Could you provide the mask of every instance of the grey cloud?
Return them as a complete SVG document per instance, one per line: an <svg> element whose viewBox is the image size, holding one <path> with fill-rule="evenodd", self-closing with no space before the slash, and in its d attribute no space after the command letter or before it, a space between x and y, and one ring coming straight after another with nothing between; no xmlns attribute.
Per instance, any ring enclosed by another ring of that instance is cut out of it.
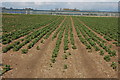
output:
<svg viewBox="0 0 120 80"><path fill-rule="evenodd" d="M24 8L29 7L35 9L48 9L63 8L76 8L82 10L80 9L85 10L102 10L113 11L117 11L118 9L118 3L116 2L43 2L39 3L35 2L4 2L3 1L2 6L7 7L20 8Z"/></svg>

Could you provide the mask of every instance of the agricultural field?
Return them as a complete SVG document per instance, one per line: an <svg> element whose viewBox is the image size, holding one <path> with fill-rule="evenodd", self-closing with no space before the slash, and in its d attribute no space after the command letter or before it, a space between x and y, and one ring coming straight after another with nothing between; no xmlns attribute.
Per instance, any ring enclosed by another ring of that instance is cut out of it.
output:
<svg viewBox="0 0 120 80"><path fill-rule="evenodd" d="M116 17L92 17L70 16L48 15L43 15L9 14L3 14L2 17L2 27L3 33L1 38L0 39L1 44L2 48L2 57L3 63L2 68L3 78L117 78L119 61L118 58L118 50L120 45L118 43L118 34L120 34L118 31L118 18Z"/></svg>

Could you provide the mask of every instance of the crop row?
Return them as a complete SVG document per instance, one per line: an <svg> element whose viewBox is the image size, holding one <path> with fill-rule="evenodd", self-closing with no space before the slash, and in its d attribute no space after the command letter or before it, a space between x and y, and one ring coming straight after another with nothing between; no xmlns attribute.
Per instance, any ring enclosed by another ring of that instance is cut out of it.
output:
<svg viewBox="0 0 120 80"><path fill-rule="evenodd" d="M64 39L64 52L69 49L68 44L69 43L68 38L68 33L69 27L67 26L65 26L65 30Z"/></svg>
<svg viewBox="0 0 120 80"><path fill-rule="evenodd" d="M54 64L56 60L55 58L57 57L59 50L62 38L63 38L63 35L65 27L62 27L61 31L59 33L57 40L56 45L54 49L52 55L52 59L51 60Z"/></svg>
<svg viewBox="0 0 120 80"><path fill-rule="evenodd" d="M36 15L34 19L34 17L30 19L32 19L32 21L31 22L27 21L29 22L23 21L25 20L19 21L22 19L19 20L18 18L19 22L16 21L16 25L15 23L16 27L18 27L18 25L22 27L23 28L18 29L20 28L16 29L16 31L8 32L10 33L5 33L3 32L2 38L2 42L3 44L7 44L13 41L14 40L26 35L30 33L36 29L46 25L49 23L52 23L56 18L57 20L58 16L57 17L53 17L49 16L52 17L50 19L46 19L48 17L45 17L45 18L44 20L42 16L42 18L40 17L36 18L38 17ZM8 27L10 27L10 28L14 25L12 25ZM35 23L33 20L33 19L36 21ZM5 27L4 24L3 27ZM23 24L25 25L22 25ZM27 27L28 26L30 27ZM3 30L4 32L4 29Z"/></svg>
<svg viewBox="0 0 120 80"><path fill-rule="evenodd" d="M18 51L21 47L22 49L22 46L27 45L25 44L29 43L32 39L34 44L42 37L52 29L52 26L61 20L63 19L61 18L59 18L59 19L47 26L42 28L42 29L37 30L32 33L28 35L23 39L22 43L18 44L19 45L14 45L14 43L11 44L6 46L6 47L3 48L3 52L6 52L13 48L14 51ZM38 38L38 36L39 36L39 37ZM16 43L16 42L15 41L15 43Z"/></svg>
<svg viewBox="0 0 120 80"><path fill-rule="evenodd" d="M104 55L105 52L103 51L105 51L109 54L104 56L104 60L108 62L111 60L111 57L116 56L116 51L114 50L109 49L112 48L105 44L107 42L97 37L97 35L96 35L90 30L85 26L79 22L80 21L75 18L73 18L75 25L76 30L78 34L79 39L84 42L81 42L86 45L89 45L90 44L89 48L90 50L93 46L94 47L96 51L101 51L99 53L101 54L99 55ZM114 66L113 65L117 64L115 63L117 62L112 62L111 66L112 65L113 68ZM78 24L80 25L77 25Z"/></svg>
<svg viewBox="0 0 120 80"><path fill-rule="evenodd" d="M46 28L45 27L45 31L41 32L41 34L37 37L28 45L28 49L32 48L45 34L45 37L43 38L47 39L54 30L57 30L55 29L59 26L57 25L60 25L61 21L62 23L63 18L62 16L59 20L50 25L50 27Z"/></svg>
<svg viewBox="0 0 120 80"><path fill-rule="evenodd" d="M71 21L70 30L70 41L72 45L72 48L75 49L77 48L75 45L74 37L73 32L72 26L72 22Z"/></svg>
<svg viewBox="0 0 120 80"><path fill-rule="evenodd" d="M62 28L66 23L66 16L64 20L64 21L61 25L56 31L53 35L52 38L53 41L57 36L59 32L60 32Z"/></svg>
<svg viewBox="0 0 120 80"><path fill-rule="evenodd" d="M118 34L120 34L118 30L118 25L117 21L118 23L118 18L113 18L107 17L109 18L99 17L78 17L79 20L81 20L93 30L102 36L108 41L113 41L111 40L115 41L114 43L113 44L115 43L118 47L119 46L117 42L116 41L119 41L118 40Z"/></svg>
<svg viewBox="0 0 120 80"><path fill-rule="evenodd" d="M85 38L89 43L89 44L95 48L97 52L98 51L101 50L95 45L98 45L103 48L106 52L109 52L107 53L111 55L109 56L116 56L116 52L114 49L113 51L106 45L104 45L105 41L99 38L90 30L85 26L81 24L79 24L80 27L79 28L81 32Z"/></svg>
<svg viewBox="0 0 120 80"><path fill-rule="evenodd" d="M54 63L56 61L55 57L56 58L59 52L60 45L62 41L62 37L63 39L64 47L63 48L64 52L67 52L65 51L69 49L68 45L69 43L69 35L70 37L69 32L72 36L71 39L73 42L72 41L73 45L75 45L74 42L74 37L73 36L71 22L70 17L66 17L62 25L61 24L61 28L60 26L57 31L54 33L52 38L54 38L52 39L56 38L58 33L59 33L56 44L55 48L54 48L51 61ZM71 27L71 32L70 30Z"/></svg>
<svg viewBox="0 0 120 80"><path fill-rule="evenodd" d="M73 18L74 26L76 30L79 40L86 46L86 49L91 49L91 46L90 45L83 36L82 36L80 31L78 27L77 26L79 25L77 21L76 22L76 18L75 20L73 16Z"/></svg>
<svg viewBox="0 0 120 80"><path fill-rule="evenodd" d="M43 38L47 39L50 35L52 33L57 29L55 28L58 28L61 22L62 23L61 21L65 20L64 19L64 17L62 17L62 19L53 25L53 29L51 29L51 31L47 33L45 37Z"/></svg>
<svg viewBox="0 0 120 80"><path fill-rule="evenodd" d="M66 19L65 26L64 24L65 28L64 41L64 52L67 52L65 51L69 49L68 44L69 43L68 36L69 29L70 23L70 17L67 17Z"/></svg>

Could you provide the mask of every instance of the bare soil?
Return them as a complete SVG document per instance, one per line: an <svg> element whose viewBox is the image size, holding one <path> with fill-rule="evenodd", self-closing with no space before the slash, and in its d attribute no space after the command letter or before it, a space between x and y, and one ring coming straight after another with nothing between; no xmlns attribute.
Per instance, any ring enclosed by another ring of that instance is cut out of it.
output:
<svg viewBox="0 0 120 80"><path fill-rule="evenodd" d="M117 78L117 71L113 70L110 66L110 64L103 59L103 57L98 54L94 51L92 52L88 52L83 44L82 44L77 36L76 29L75 31L74 24L72 18L71 19L72 25L74 37L76 47L78 48L74 50L73 50L70 45L70 42L69 45L69 50L66 52L70 52L72 54L68 56L68 59L63 59L63 55L67 53L64 53L64 51L63 46L64 48L64 41L63 43L64 36L63 36L61 45L60 46L60 50L57 58L55 63L51 63L50 59L51 59L52 53L54 49L56 44L57 38L55 38L52 42L52 35L54 34L53 32L47 40L46 39L43 45L40 41L31 49L29 51L27 54L21 54L21 52L20 51L16 52L14 52L11 50L3 55L3 63L11 65L13 69L7 72L3 75L3 78ZM64 69L64 64L68 64L68 68L66 69ZM37 48L35 47L40 46L40 50L35 49ZM50 63L52 66L51 68Z"/></svg>
<svg viewBox="0 0 120 80"><path fill-rule="evenodd" d="M116 62L118 61L118 53L119 47L118 47L114 44L111 43L115 41L114 40L112 41L108 41L105 39L104 38L104 37L97 33L84 23L83 21L79 20L81 24L82 24L88 28L90 30L96 35L107 42L104 44L107 46L112 45L111 49L114 50L118 51L117 52L117 56L113 57L112 57L111 61ZM107 51L105 54L106 55L108 55ZM101 48L100 46L99 48Z"/></svg>

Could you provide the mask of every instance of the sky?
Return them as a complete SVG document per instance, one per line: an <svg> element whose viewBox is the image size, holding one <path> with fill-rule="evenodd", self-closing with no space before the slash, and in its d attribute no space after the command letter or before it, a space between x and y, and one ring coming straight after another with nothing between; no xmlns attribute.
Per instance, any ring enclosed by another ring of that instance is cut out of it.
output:
<svg viewBox="0 0 120 80"><path fill-rule="evenodd" d="M16 8L21 8L19 9L26 8L31 8L39 10L41 9L44 10L48 10L58 8L69 8L73 9L76 8L82 10L90 10L105 11L118 11L118 1L120 0L43 0L45 1L41 0L19 0L19 3L18 0L2 0L2 7L4 7L11 8L9 7Z"/></svg>
<svg viewBox="0 0 120 80"><path fill-rule="evenodd" d="M119 0L1 0L1 2L119 2Z"/></svg>

